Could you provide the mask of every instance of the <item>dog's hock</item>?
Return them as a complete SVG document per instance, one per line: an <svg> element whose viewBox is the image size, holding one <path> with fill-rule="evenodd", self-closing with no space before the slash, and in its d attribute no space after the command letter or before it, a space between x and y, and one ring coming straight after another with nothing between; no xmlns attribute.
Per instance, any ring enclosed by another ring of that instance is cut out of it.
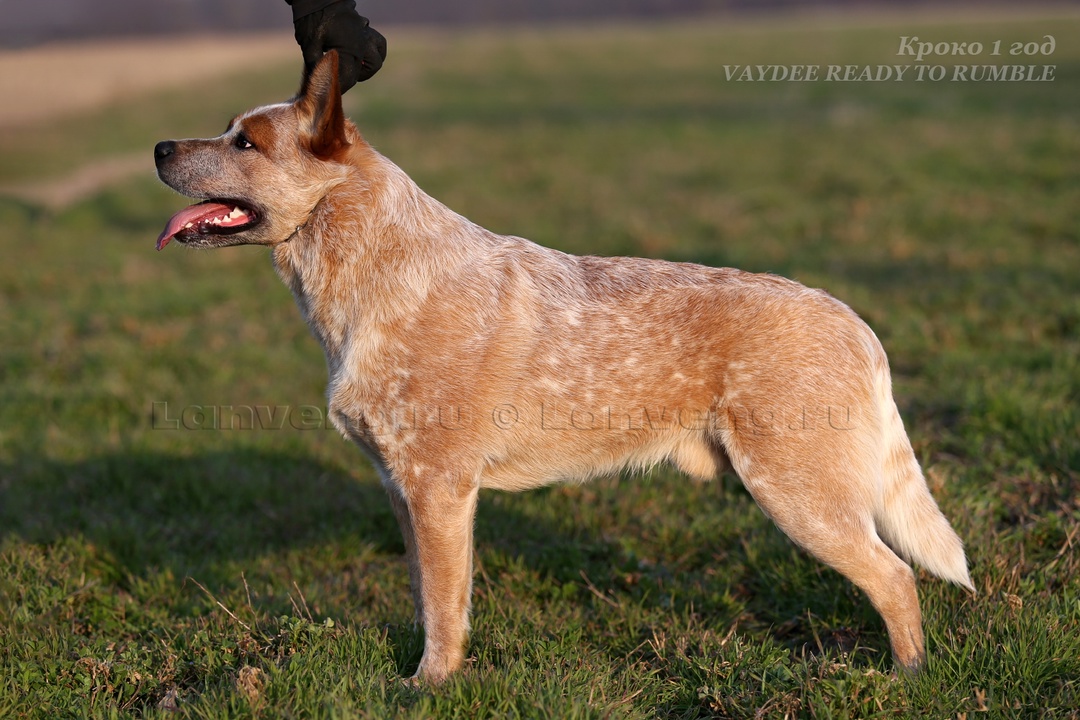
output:
<svg viewBox="0 0 1080 720"><path fill-rule="evenodd" d="M338 77L338 68L339 60L337 50L326 52L310 73L305 76L297 99L297 108L308 120L310 132L309 144L312 154L321 159L330 159L349 146L345 130L345 123Z"/></svg>

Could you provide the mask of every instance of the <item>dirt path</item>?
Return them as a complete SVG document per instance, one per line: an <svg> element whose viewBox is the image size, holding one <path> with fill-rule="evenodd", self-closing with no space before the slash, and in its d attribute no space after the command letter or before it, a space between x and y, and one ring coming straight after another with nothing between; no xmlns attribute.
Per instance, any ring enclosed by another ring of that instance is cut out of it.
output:
<svg viewBox="0 0 1080 720"><path fill-rule="evenodd" d="M0 52L0 109L0 130L21 126L42 118L89 110L148 91L190 84L220 73L223 66L240 70L294 57L300 62L299 52L289 32L244 36L116 40L52 45Z"/></svg>
<svg viewBox="0 0 1080 720"><path fill-rule="evenodd" d="M96 160L92 163L80 167L60 177L16 185L0 186L0 195L7 195L54 210L60 210L93 195L110 186L138 175L152 173L152 164L148 159L148 153L141 151L130 155L118 155Z"/></svg>
<svg viewBox="0 0 1080 720"><path fill-rule="evenodd" d="M247 36L141 39L55 44L26 49L0 52L0 98L0 132L22 128L41 119L88 111L144 93L194 84L219 74L223 66L239 71L293 58L300 62L299 52L290 34L283 32ZM0 187L0 194L12 196L53 209L61 209L147 169L145 153L100 159L57 178Z"/></svg>

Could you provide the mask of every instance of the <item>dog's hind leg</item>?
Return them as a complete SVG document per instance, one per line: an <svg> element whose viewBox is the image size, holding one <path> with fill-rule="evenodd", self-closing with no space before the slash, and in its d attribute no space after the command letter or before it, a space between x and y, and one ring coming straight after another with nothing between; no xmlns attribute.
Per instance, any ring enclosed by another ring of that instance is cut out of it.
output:
<svg viewBox="0 0 1080 720"><path fill-rule="evenodd" d="M896 662L907 670L916 671L926 658L919 606L913 572L879 537L874 527L872 481L859 475L858 463L815 464L807 457L764 461L759 457L751 462L736 452L731 455L733 464L750 493L765 512L787 536L818 559L838 571L865 592L885 622Z"/></svg>
<svg viewBox="0 0 1080 720"><path fill-rule="evenodd" d="M414 590L425 631L425 647L416 677L426 682L439 683L462 666L469 630L472 584L473 530L479 486L475 480L455 479L446 476L426 478L422 484L414 485L402 493L413 538L415 563L410 564L410 574L418 588Z"/></svg>

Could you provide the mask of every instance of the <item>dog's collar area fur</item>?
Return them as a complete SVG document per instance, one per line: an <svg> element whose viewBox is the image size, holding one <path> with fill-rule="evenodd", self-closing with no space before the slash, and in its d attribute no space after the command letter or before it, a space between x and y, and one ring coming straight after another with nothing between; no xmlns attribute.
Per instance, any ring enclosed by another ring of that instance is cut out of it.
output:
<svg viewBox="0 0 1080 720"><path fill-rule="evenodd" d="M286 238L281 242L285 243L289 243L306 228L310 225L312 217L323 203L325 199L325 195L319 199L309 212L303 222L295 227L294 231Z"/></svg>

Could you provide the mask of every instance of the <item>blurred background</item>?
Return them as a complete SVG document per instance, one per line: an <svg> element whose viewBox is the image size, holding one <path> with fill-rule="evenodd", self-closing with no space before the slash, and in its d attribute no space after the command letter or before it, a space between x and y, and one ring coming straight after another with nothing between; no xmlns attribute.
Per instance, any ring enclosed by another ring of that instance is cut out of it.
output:
<svg viewBox="0 0 1080 720"><path fill-rule="evenodd" d="M935 661L914 684L895 682L878 617L852 586L792 548L733 479L698 486L670 471L517 495L484 494L477 523L478 561L491 590L477 598L477 699L502 686L539 707L517 715L582 716L566 703L595 696L616 703L595 716L754 717L765 702L779 716L872 716L906 707L909 717L954 717L991 708L1004 718L1036 708L1048 717L1075 717L1080 669L1080 231L1080 3L732 2L708 0L357 2L389 42L384 69L345 95L346 110L369 142L438 199L483 226L577 254L632 254L781 274L829 291L865 317L890 354L896 397L935 496L967 544L980 596L971 599L937 582L919 582ZM289 412L325 406L326 362L262 247L202 252L153 245L166 220L188 201L156 181L151 148L162 138L217 136L238 111L290 97L300 84L301 57L283 0L0 0L0 566L0 717L140 717L176 689L209 716L229 715L240 663L265 664L279 687L267 716L350 716L350 696L373 716L395 716L425 697L366 678L412 672L417 661L400 536L371 466L327 424L296 428ZM1052 82L925 81L877 82L736 82L725 65L914 66L898 53L899 37L916 35L931 42L981 42L981 56L934 56L924 66L1054 66ZM299 590L317 616L338 619L350 637L382 637L355 667L340 662L295 681L271 643L244 644L232 622L187 577L275 637ZM547 653L519 662L538 637L571 639L582 673L565 679ZM415 707L413 717L476 716L467 692L460 704ZM284 707L303 688L311 704Z"/></svg>
<svg viewBox="0 0 1080 720"><path fill-rule="evenodd" d="M359 0L358 9L376 24L484 24L595 20L618 18L665 18L720 14L763 14L825 8L853 11L880 10L901 11L923 9L1009 7L1017 4L1001 0L783 0L572 0L415 0L408 2L389 2L385 0ZM171 35L195 32L247 32L284 27L292 15L282 0L53 0L46 3L35 0L0 0L0 45L17 46L58 39L144 35Z"/></svg>

